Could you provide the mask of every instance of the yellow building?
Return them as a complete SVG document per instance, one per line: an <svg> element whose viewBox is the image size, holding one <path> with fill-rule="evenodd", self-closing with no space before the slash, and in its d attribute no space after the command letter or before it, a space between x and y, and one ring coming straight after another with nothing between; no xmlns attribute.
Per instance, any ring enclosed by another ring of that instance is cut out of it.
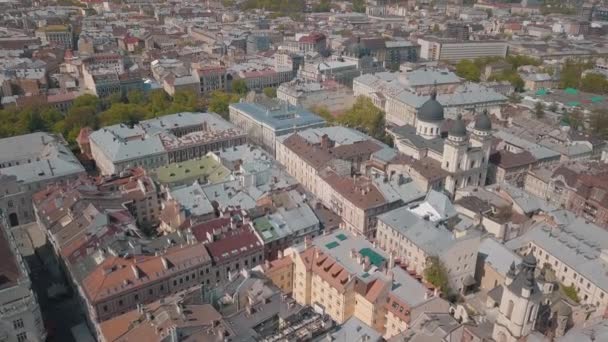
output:
<svg viewBox="0 0 608 342"><path fill-rule="evenodd" d="M281 289L282 292L286 294L291 294L293 287L293 268L294 264L292 258L287 256L273 261L267 261L262 267L263 271L274 284Z"/></svg>
<svg viewBox="0 0 608 342"><path fill-rule="evenodd" d="M437 312L447 312L448 304L419 281L399 266L395 266L393 258L387 256L363 237L353 235L345 231L337 230L332 233L320 236L311 241L307 240L303 245L291 247L285 250L285 258L276 261L281 267L268 267L269 277L281 288L286 287L276 276L286 273L287 265L291 264L293 279L292 296L299 304L312 306L318 311L326 313L340 325L352 317L355 317L384 335L388 332L391 336L405 330L410 318L410 311L432 302L438 302L432 308Z"/></svg>

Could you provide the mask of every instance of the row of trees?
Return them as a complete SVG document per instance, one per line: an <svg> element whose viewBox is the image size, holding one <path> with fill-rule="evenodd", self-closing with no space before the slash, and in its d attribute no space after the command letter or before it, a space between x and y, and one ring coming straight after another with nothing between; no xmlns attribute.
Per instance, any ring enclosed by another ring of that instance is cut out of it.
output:
<svg viewBox="0 0 608 342"><path fill-rule="evenodd" d="M321 106L312 108L313 112L322 117L330 124L337 124L356 129L369 135L392 146L393 142L391 137L385 131L385 113L376 107L370 99L360 96L356 101L351 108L339 116L335 116L325 107Z"/></svg>
<svg viewBox="0 0 608 342"><path fill-rule="evenodd" d="M103 126L121 123L135 122L163 115L181 112L208 110L216 112L227 118L229 104L238 101L242 95L236 93L214 92L207 98L200 98L193 92L178 92L171 98L163 90L156 90L149 93L144 93L140 91L131 91L124 98L120 96L111 96L103 101L92 95L83 95L75 99L71 108L64 114L51 107L45 106L32 106L21 108L14 107L0 110L0 137L5 137L19 135L37 131L47 131L63 134L69 142L73 144L81 128L86 126L96 129Z"/></svg>
<svg viewBox="0 0 608 342"><path fill-rule="evenodd" d="M488 80L497 81L509 81L519 93L524 90L524 82L517 72L517 69L521 66L530 65L537 66L541 64L540 60L525 56L507 56L506 58L496 57L485 57L472 60L466 59L459 61L456 65L456 74L461 77L469 81L479 82L481 78L482 72L484 72L487 65L500 61L504 61L510 65L510 68L504 70L497 74L491 76Z"/></svg>

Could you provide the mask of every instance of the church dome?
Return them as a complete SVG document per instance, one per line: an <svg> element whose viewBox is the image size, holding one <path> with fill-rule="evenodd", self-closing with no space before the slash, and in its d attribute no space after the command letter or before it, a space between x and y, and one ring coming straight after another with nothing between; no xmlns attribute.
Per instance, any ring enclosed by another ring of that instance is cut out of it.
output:
<svg viewBox="0 0 608 342"><path fill-rule="evenodd" d="M484 110L484 112L480 114L475 118L475 122L474 126L475 130L484 131L490 131L492 128L492 124L487 112L487 111Z"/></svg>
<svg viewBox="0 0 608 342"><path fill-rule="evenodd" d="M460 137L465 137L467 133L465 124L460 114L459 114L452 124L448 132L449 136Z"/></svg>
<svg viewBox="0 0 608 342"><path fill-rule="evenodd" d="M421 121L427 122L444 121L444 109L442 105L436 100L436 92L433 92L429 100L428 100L419 108L418 112L417 119Z"/></svg>

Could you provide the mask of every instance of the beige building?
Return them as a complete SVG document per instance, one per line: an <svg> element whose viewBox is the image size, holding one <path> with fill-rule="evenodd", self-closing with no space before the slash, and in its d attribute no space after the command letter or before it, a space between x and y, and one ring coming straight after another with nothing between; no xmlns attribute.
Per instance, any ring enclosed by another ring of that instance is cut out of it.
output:
<svg viewBox="0 0 608 342"><path fill-rule="evenodd" d="M549 214L537 217L537 223L521 236L506 243L507 247L520 254L530 253L537 259L539 264L552 269L558 281L566 286L574 286L582 304L587 304L595 308L594 315L600 316L606 313L608 308L608 232L596 225L565 211L558 211L553 216Z"/></svg>
<svg viewBox="0 0 608 342"><path fill-rule="evenodd" d="M371 237L375 234L376 216L402 204L401 196L389 196L382 186L369 177L351 177L351 173L361 169L362 165L375 153L388 147L361 133L342 127L330 127L326 128L308 130L277 139L276 159L286 168L287 172L313 193L330 209L342 217L345 229ZM408 185L404 182L394 185L398 187ZM417 190L413 186L412 193Z"/></svg>
<svg viewBox="0 0 608 342"><path fill-rule="evenodd" d="M222 119L219 115L212 113L177 113L143 121L136 125L129 126L124 124L119 124L105 127L91 133L89 137L90 147L92 156L103 175L119 174L123 171L135 167L141 167L147 170L155 169L166 164L185 161L205 156L208 152L243 144L247 141L245 133L232 124Z"/></svg>
<svg viewBox="0 0 608 342"><path fill-rule="evenodd" d="M362 237L353 235L345 231L337 230L330 234L320 236L311 241L307 240L305 244L292 247L285 250L285 257L293 263L293 279L292 296L299 304L312 306L316 310L328 314L340 325L353 316L387 337L392 336L407 329L410 320L426 310L441 312L448 312L448 303L436 296L437 293L428 288L402 268L394 264L394 258L387 255Z"/></svg>
<svg viewBox="0 0 608 342"><path fill-rule="evenodd" d="M411 212L409 208L403 207L378 216L378 222L377 241L379 245L385 252L394 254L408 269L416 274L423 275L430 257L438 257L447 269L450 287L457 292L465 291L475 283L474 277L478 250L480 242L480 232L475 229L461 231L456 229L450 231L444 226L424 219Z"/></svg>
<svg viewBox="0 0 608 342"><path fill-rule="evenodd" d="M33 194L51 184L60 183L75 179L84 174L85 170L78 160L72 153L62 137L42 132L0 139L0 195L0 212L4 213L11 227L30 222L35 221L34 209L32 205L32 198Z"/></svg>
<svg viewBox="0 0 608 342"><path fill-rule="evenodd" d="M0 266L0 278L2 282L0 289L0 340L8 342L44 342L47 335L36 296L32 289L27 266L25 261L17 248L17 244L10 230L4 217L0 214L0 255L2 262Z"/></svg>

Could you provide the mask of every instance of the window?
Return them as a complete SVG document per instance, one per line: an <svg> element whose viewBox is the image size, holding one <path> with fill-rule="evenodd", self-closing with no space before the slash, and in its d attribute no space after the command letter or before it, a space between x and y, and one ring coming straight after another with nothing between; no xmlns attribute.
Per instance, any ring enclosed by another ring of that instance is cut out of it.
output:
<svg viewBox="0 0 608 342"><path fill-rule="evenodd" d="M149 295L153 295L153 289L149 289L148 292Z"/></svg>
<svg viewBox="0 0 608 342"><path fill-rule="evenodd" d="M13 325L14 329L22 329L24 327L24 323L22 319L18 319L13 321Z"/></svg>
<svg viewBox="0 0 608 342"><path fill-rule="evenodd" d="M119 306L122 306L123 304L123 300L119 300L118 303Z"/></svg>
<svg viewBox="0 0 608 342"><path fill-rule="evenodd" d="M27 334L24 332L17 334L17 341L19 342L23 342L27 341Z"/></svg>
<svg viewBox="0 0 608 342"><path fill-rule="evenodd" d="M509 300L507 307L507 309L505 315L507 319L510 319L513 311L514 305L514 304L513 300Z"/></svg>

